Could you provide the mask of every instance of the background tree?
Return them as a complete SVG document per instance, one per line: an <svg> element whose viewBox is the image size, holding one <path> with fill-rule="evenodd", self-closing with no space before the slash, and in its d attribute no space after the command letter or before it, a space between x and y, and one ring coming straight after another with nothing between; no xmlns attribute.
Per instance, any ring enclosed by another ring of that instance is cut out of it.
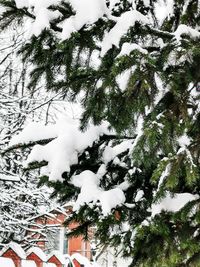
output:
<svg viewBox="0 0 200 267"><path fill-rule="evenodd" d="M27 79L30 68L30 64L22 63L20 58L17 54L17 49L25 42L23 29L13 24L13 27L5 31L0 33L0 45L1 49L0 64L0 147L1 153L8 145L12 137L18 133L29 122L33 120L41 120L47 123L52 120L53 114L49 116L48 112L52 103L55 98L55 94L47 96L41 89L41 84L33 92L27 91ZM39 172L25 174L22 167L22 162L26 154L16 153L0 157L0 185L1 189L0 208L0 242L3 244L13 240L19 242L23 240L25 244L29 246L35 240L24 240L25 233L32 224L30 218L39 214L50 208L55 203L49 200L51 190L45 186L38 188L38 181L37 177Z"/></svg>
<svg viewBox="0 0 200 267"><path fill-rule="evenodd" d="M199 14L199 1L126 1L87 0L83 1L50 1L43 3L32 4L26 1L9 1L1 0L0 3L7 8L1 18L1 27L3 28L14 22L32 21L30 40L20 50L25 61L34 63L35 67L31 74L30 88L34 89L41 78L45 79L47 90L60 91L73 100L82 92L82 104L84 108L81 126L84 130L90 119L96 126L106 119L115 130L114 137L106 132L101 132L103 141L98 134L90 143L86 142L82 149L76 147L77 153L70 162L65 154L58 155L65 166L55 173L54 160L47 156L50 147L55 145L59 149L60 135L52 135L53 140L47 146L34 148L29 157L28 162L33 168L33 162L40 162L37 167L48 163L50 184L55 188L55 193L66 199L77 198L77 208L72 217L82 223L82 232L91 224L96 224L98 238L103 242L115 245L122 251L124 256L129 256L133 258L132 266L196 266L199 262L199 145L199 94L197 90L199 79ZM113 190L118 189L117 200L106 213L101 194L96 198L82 200L86 175L95 189L116 196ZM117 144L121 144L126 138L130 138L130 143L120 153L117 162L111 155ZM104 163L106 170L100 175L98 171ZM36 151L47 151L42 159ZM112 159L107 162L103 155L107 154ZM120 172L114 168L115 164L120 166ZM121 165L126 168L121 175ZM128 186L122 187L123 182L128 182ZM116 133L124 136L116 139ZM103 140L108 135L111 141ZM66 143L66 152L70 144ZM108 232L112 233L109 240ZM114 212L114 216L108 213ZM79 177L82 182L78 182Z"/></svg>

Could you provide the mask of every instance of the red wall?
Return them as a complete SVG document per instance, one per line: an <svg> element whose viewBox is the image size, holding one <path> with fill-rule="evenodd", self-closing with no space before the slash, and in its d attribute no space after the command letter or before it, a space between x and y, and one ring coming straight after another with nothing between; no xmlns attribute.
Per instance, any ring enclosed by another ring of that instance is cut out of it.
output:
<svg viewBox="0 0 200 267"><path fill-rule="evenodd" d="M57 264L55 265L58 267L62 267L62 263L57 259L58 258L53 255L51 258L49 258L48 262L51 263Z"/></svg>
<svg viewBox="0 0 200 267"><path fill-rule="evenodd" d="M43 267L43 262L35 253L31 253L27 256L27 260L30 260L35 261L35 262L37 266L38 267Z"/></svg>
<svg viewBox="0 0 200 267"><path fill-rule="evenodd" d="M20 267L21 265L21 259L19 257L13 250L9 249L4 253L3 253L2 257L4 257L12 259L16 267Z"/></svg>
<svg viewBox="0 0 200 267"><path fill-rule="evenodd" d="M74 259L73 262L75 266L76 267L80 267L80 265L77 260Z"/></svg>

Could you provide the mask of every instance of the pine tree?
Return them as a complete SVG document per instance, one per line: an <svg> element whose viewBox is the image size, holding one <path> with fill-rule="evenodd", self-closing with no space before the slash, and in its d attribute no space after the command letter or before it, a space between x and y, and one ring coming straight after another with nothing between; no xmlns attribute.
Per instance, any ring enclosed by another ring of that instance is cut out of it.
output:
<svg viewBox="0 0 200 267"><path fill-rule="evenodd" d="M96 225L98 238L101 242L115 246L122 250L124 256L131 256L133 260L131 266L198 266L200 261L199 230L199 158L200 152L198 143L200 134L199 93L200 34L198 25L200 20L199 1L155 1L151 0L131 1L126 0L120 1L89 0L75 1L50 1L32 6L25 1L1 0L0 4L7 8L1 17L1 28L7 27L12 23L30 20L33 22L30 40L20 50L24 60L34 63L35 67L31 74L30 88L34 89L42 77L46 80L46 90L60 91L73 100L81 93L84 110L81 127L86 130L89 120L97 125L106 119L115 130L115 136L105 135L93 142L91 146L78 154L78 164L72 164L71 169L62 173L63 181L50 181L49 184L55 188L54 194L65 200L78 197L81 188L70 183L74 176L88 170L96 173L105 161L101 158L107 147L112 148L130 138L131 146L116 157L106 163L106 173L101 177L100 186L103 190L110 190L127 180L130 186L123 190L127 202L113 209L110 215L103 216L101 208L97 203L82 205L78 211L74 212L71 219L76 219L81 225L74 233L85 232L90 225ZM48 162L37 162L32 168L41 166ZM182 201L183 205L177 206L177 201ZM141 197L137 198L140 191Z"/></svg>

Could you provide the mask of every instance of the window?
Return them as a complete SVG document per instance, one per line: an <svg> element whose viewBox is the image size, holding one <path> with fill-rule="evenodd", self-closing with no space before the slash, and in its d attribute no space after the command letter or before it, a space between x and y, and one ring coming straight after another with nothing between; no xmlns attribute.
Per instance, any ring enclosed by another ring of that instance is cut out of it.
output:
<svg viewBox="0 0 200 267"><path fill-rule="evenodd" d="M59 250L60 244L60 239L59 241L60 233L60 227L54 227L50 226L52 227L48 227L46 231L46 237L47 241L46 246L45 246L48 253L52 252L54 250Z"/></svg>
<svg viewBox="0 0 200 267"><path fill-rule="evenodd" d="M86 257L87 255L87 245L85 241L83 239L82 241L82 253L81 254Z"/></svg>
<svg viewBox="0 0 200 267"><path fill-rule="evenodd" d="M66 228L62 227L60 229L60 247L59 249L62 254L67 254L68 252L68 239L66 233L67 233Z"/></svg>
<svg viewBox="0 0 200 267"><path fill-rule="evenodd" d="M47 241L46 246L45 246L48 253L49 253L54 250L57 250L61 252L59 253L66 254L68 253L68 239L66 235L66 228L58 226L56 227L51 227L53 226L49 227L48 228L46 233Z"/></svg>
<svg viewBox="0 0 200 267"><path fill-rule="evenodd" d="M64 228L64 232L63 243L63 254L68 254L68 239L66 234L67 234L66 228Z"/></svg>

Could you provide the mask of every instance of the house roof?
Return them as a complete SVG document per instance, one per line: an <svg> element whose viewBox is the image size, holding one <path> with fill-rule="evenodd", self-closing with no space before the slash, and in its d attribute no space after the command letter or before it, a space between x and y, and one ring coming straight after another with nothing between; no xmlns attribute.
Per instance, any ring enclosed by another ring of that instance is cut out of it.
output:
<svg viewBox="0 0 200 267"><path fill-rule="evenodd" d="M55 250L51 252L48 257L47 262L51 257L55 256L60 262L60 263L65 264L66 260L63 254L62 255L59 251Z"/></svg>
<svg viewBox="0 0 200 267"><path fill-rule="evenodd" d="M68 214L66 213L66 209L69 208L73 207L74 203L75 202L67 202L67 203L61 206L58 206L53 208L47 212L41 213L28 219L28 221L31 221L43 216L49 218L49 217L51 218L55 218L55 215L54 217L53 213L57 213L58 215L58 213L63 214L67 216Z"/></svg>
<svg viewBox="0 0 200 267"><path fill-rule="evenodd" d="M75 253L71 255L71 259L74 260L75 260L81 264L83 264L83 265L88 267L92 267L92 266L89 260L87 260L89 259L83 256L79 253Z"/></svg>
<svg viewBox="0 0 200 267"><path fill-rule="evenodd" d="M26 251L27 256L31 254L32 253L33 253L39 257L43 262L46 262L47 261L47 257L45 253L44 254L43 250L38 247L30 247L32 248L28 249L27 253Z"/></svg>
<svg viewBox="0 0 200 267"><path fill-rule="evenodd" d="M0 256L1 256L7 251L10 249L14 251L19 257L19 258L24 259L26 259L26 254L22 247L20 245L14 242L11 242L5 246L4 247L0 252Z"/></svg>

